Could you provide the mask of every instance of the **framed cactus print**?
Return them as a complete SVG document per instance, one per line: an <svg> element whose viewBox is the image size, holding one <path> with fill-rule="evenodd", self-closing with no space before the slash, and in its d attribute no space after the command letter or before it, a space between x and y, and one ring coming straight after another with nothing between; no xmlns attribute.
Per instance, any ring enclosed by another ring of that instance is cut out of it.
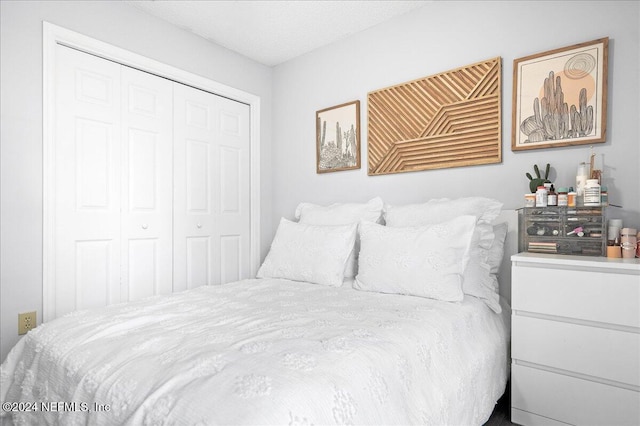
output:
<svg viewBox="0 0 640 426"><path fill-rule="evenodd" d="M322 173L355 169L360 169L361 165L360 158L360 100L350 102L316 111L316 137L317 173Z"/></svg>
<svg viewBox="0 0 640 426"><path fill-rule="evenodd" d="M514 60L512 127L512 151L558 147L605 142L606 136L608 51L608 37L532 55Z"/></svg>

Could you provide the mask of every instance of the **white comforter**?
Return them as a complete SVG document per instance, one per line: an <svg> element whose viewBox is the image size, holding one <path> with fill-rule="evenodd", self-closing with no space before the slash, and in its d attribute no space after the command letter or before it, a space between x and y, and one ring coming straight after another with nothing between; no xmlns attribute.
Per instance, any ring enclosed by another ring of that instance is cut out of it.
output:
<svg viewBox="0 0 640 426"><path fill-rule="evenodd" d="M23 401L22 410L37 408L44 411L13 412L15 424L168 425L274 424L287 425L361 424L478 425L487 420L506 384L507 331L502 317L492 312L480 300L470 297L461 303L446 303L418 297L373 293L281 280L265 279L202 287L189 291L94 310L77 312L44 324L29 332L15 347L1 367L1 403Z"/></svg>

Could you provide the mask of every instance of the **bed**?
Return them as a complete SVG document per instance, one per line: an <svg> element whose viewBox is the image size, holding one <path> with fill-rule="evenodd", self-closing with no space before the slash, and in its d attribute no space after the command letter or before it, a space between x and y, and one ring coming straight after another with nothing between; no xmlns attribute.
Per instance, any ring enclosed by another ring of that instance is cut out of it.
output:
<svg viewBox="0 0 640 426"><path fill-rule="evenodd" d="M483 215L446 227L437 213L431 217L432 224L416 225L411 217L417 210L422 221L424 214L418 206L381 206L378 199L368 203L325 206L300 204L295 221L282 221L258 277L217 286L209 286L88 311L78 311L46 323L29 332L12 350L0 369L2 416L7 424L186 425L331 425L483 425L505 389L509 373L509 308L507 298L472 296L463 287L466 272L478 275L478 265L473 267L472 245L483 244L478 230ZM436 240L438 249L461 260L456 274L438 255L428 255L440 284L443 270L455 285L411 285L425 273L406 259L420 259L437 234L454 241L458 230L469 238L464 254ZM504 275L506 255L492 256L489 243L483 260L497 296L497 277ZM495 235L501 222L514 225L514 214L497 213L483 218ZM508 253L511 248L509 226L505 226L500 251ZM393 270L389 282L379 265L390 262ZM459 301L451 288L465 290ZM387 250L384 259L380 259L381 246Z"/></svg>

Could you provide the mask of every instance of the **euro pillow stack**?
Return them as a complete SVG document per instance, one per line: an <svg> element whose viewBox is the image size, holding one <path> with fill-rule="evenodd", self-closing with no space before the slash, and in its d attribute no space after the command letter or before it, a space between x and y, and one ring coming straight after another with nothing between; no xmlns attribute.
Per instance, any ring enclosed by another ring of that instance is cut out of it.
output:
<svg viewBox="0 0 640 426"><path fill-rule="evenodd" d="M385 207L385 215L386 225L390 227L404 227L421 226L440 223L458 216L473 215L477 221L470 249L470 258L463 275L463 293L480 298L493 310L497 313L501 312L498 284L496 276L492 272L492 267L497 270L498 266L489 265L489 254L495 239L493 223L500 213L503 204L497 200L481 197L466 197L455 199L434 199L424 203Z"/></svg>
<svg viewBox="0 0 640 426"><path fill-rule="evenodd" d="M476 221L475 215L458 217L442 223L413 227L392 228L373 223L361 223L360 228L361 248L359 260L359 271L353 286L359 290L417 296L452 302L461 301L463 297L462 284L462 275L467 265L470 245L473 237Z"/></svg>
<svg viewBox="0 0 640 426"><path fill-rule="evenodd" d="M371 222L380 223L382 220L384 203L381 198L377 197L365 203L336 203L326 206L309 203L300 203L297 207L295 213L295 217L301 224L316 225L346 225L357 224L361 222ZM348 259L344 273L344 278L349 279L354 278L357 272L358 264L358 256L360 244L358 235L357 235L353 252Z"/></svg>

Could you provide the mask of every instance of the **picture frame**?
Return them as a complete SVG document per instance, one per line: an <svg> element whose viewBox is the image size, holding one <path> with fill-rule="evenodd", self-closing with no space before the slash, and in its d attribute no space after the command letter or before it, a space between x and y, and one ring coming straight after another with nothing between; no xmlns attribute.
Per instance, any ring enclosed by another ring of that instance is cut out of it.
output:
<svg viewBox="0 0 640 426"><path fill-rule="evenodd" d="M512 151L559 147L606 142L607 104L608 37L552 50L520 58L514 60L513 75L512 133Z"/></svg>
<svg viewBox="0 0 640 426"><path fill-rule="evenodd" d="M361 165L360 121L360 101L356 100L316 111L316 156L317 160L316 167L318 174L346 170L360 169Z"/></svg>
<svg viewBox="0 0 640 426"><path fill-rule="evenodd" d="M414 80L368 92L367 145L368 176L374 176L448 168L502 163L502 57L495 57Z"/></svg>

